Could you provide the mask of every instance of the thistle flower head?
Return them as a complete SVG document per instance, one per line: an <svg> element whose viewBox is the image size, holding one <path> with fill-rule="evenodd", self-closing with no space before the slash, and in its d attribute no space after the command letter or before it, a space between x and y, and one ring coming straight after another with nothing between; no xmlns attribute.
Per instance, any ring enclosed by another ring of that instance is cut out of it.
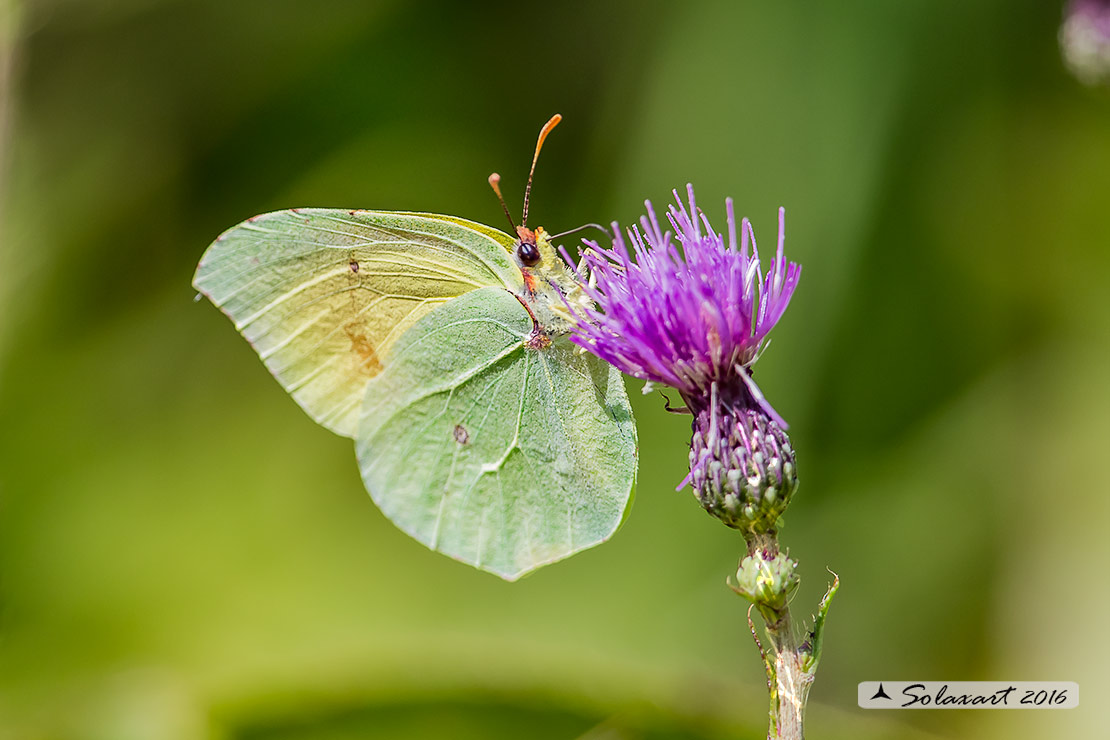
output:
<svg viewBox="0 0 1110 740"><path fill-rule="evenodd" d="M617 229L610 249L588 241L582 261L590 276L585 292L597 304L579 310L572 340L631 376L675 387L682 395L694 417L690 459L692 471L679 487L691 482L703 507L728 525L755 534L772 530L797 485L793 452L785 432L786 424L766 401L749 373L770 331L783 315L797 284L801 268L784 257L784 211L780 208L777 251L764 272L751 224L744 218L737 227L731 200L726 201L727 239L713 230L706 216L698 209L690 185L687 204L678 196L666 215L670 229L663 229L649 201L646 216L624 236Z"/></svg>
<svg viewBox="0 0 1110 740"><path fill-rule="evenodd" d="M782 426L786 426L750 381L748 369L757 358L768 334L784 313L798 281L800 266L787 262L784 253L784 211L780 208L777 250L764 274L752 228L746 217L737 227L731 200L726 200L727 240L712 229L706 216L697 208L692 186L688 186L688 206L678 197L665 216L673 232L662 228L650 201L638 227L627 230L627 242L617 228L611 249L589 241L582 258L595 285L586 291L598 306L587 309L571 340L632 376L675 387L689 403L708 402L713 385L748 388L757 404Z"/></svg>
<svg viewBox="0 0 1110 740"><path fill-rule="evenodd" d="M1060 29L1059 37L1062 53L1065 61L1076 77L1086 84L1110 83L1110 0L1071 0L1066 7L1064 21Z"/></svg>

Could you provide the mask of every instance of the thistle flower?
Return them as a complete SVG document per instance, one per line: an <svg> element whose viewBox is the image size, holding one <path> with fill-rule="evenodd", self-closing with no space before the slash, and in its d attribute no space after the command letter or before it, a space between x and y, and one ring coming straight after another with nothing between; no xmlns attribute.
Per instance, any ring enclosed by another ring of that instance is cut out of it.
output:
<svg viewBox="0 0 1110 740"><path fill-rule="evenodd" d="M1071 0L1065 11L1065 16L1059 35L1062 54L1066 63L1078 79L1087 84L1110 83L1110 0Z"/></svg>
<svg viewBox="0 0 1110 740"><path fill-rule="evenodd" d="M689 475L679 486L691 483L704 508L730 526L754 535L771 531L797 486L794 455L783 422L752 380L751 370L772 328L783 315L799 279L800 266L787 262L783 252L784 211L780 208L777 250L764 275L752 228L747 219L741 220L739 239L731 200L726 200L727 244L696 205L692 186L688 186L688 207L675 192L676 203L666 215L673 232L663 230L649 201L646 214L624 237L615 226L613 246L607 250L587 240L582 263L591 276L585 290L597 306L580 309L572 340L627 374L677 389L694 416Z"/></svg>

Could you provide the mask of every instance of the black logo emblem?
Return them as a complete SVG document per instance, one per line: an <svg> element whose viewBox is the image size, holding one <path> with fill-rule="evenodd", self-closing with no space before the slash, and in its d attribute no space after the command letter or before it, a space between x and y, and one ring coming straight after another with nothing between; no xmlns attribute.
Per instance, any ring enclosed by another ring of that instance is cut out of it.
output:
<svg viewBox="0 0 1110 740"><path fill-rule="evenodd" d="M892 699L884 691L881 681L877 692L870 699L878 699L880 698L890 700Z"/></svg>

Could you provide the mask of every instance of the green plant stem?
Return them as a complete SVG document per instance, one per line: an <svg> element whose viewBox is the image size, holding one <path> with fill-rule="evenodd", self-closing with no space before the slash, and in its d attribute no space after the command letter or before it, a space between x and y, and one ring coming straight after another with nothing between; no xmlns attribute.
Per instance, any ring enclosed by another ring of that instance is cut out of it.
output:
<svg viewBox="0 0 1110 740"><path fill-rule="evenodd" d="M775 685L771 693L771 722L768 732L768 738L774 740L802 740L805 707L814 674L805 670L805 657L800 650L793 633L788 608L776 624L764 624L773 651L772 664Z"/></svg>
<svg viewBox="0 0 1110 740"><path fill-rule="evenodd" d="M770 533L748 538L748 555L742 560L735 580L728 583L732 589L751 601L763 619L770 655L764 650L751 617L752 607L748 611L748 625L765 666L770 700L768 740L803 740L805 707L821 654L822 634L830 603L839 586L839 579L835 578L821 602L811 631L801 631L807 636L800 641L792 622L788 602L798 582L794 562L780 552L775 533Z"/></svg>

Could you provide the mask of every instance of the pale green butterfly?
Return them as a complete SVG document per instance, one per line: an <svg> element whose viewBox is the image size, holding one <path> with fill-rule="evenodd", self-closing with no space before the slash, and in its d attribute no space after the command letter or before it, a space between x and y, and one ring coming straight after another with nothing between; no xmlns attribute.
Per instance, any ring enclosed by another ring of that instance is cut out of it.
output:
<svg viewBox="0 0 1110 740"><path fill-rule="evenodd" d="M232 320L282 386L314 420L338 434L354 438L363 480L377 506L400 528L430 548L509 580L608 539L618 529L631 503L637 470L637 435L620 372L567 341L574 315L567 306L588 301L574 274L562 263L544 229L525 226L532 175L545 137L561 118L557 114L543 127L537 143L516 238L475 222L437 214L326 209L293 209L256 216L223 233L203 254L193 284ZM495 173L489 180L504 207Z"/></svg>

